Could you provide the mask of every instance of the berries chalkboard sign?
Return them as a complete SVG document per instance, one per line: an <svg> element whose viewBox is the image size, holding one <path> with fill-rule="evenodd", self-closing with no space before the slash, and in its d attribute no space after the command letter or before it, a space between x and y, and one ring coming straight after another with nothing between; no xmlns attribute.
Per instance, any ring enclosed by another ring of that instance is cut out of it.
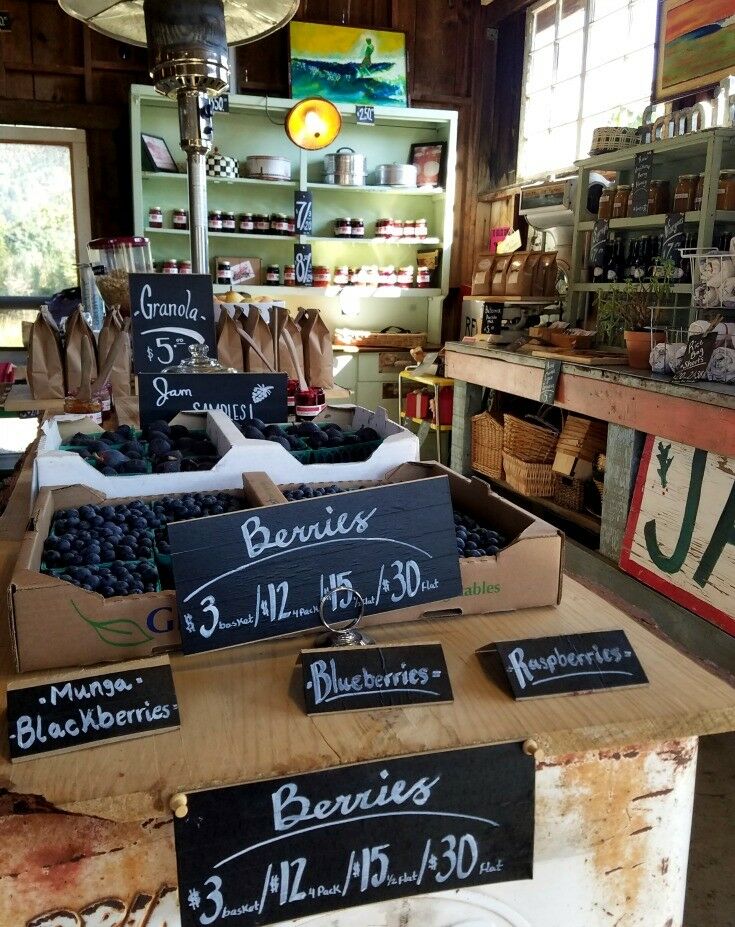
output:
<svg viewBox="0 0 735 927"><path fill-rule="evenodd" d="M346 585L362 595L366 616L458 596L462 590L453 513L446 475L407 483L393 484L172 524L168 526L184 653L196 653L321 628L319 607L327 594L325 617L332 623L354 618L354 596L333 590Z"/></svg>
<svg viewBox="0 0 735 927"><path fill-rule="evenodd" d="M129 275L134 364L135 373L157 373L168 367L177 365L190 357L189 347L193 344L208 345L210 356L215 356L216 342L212 278L206 274L134 274Z"/></svg>
<svg viewBox="0 0 735 927"><path fill-rule="evenodd" d="M287 374L222 373L218 374L145 374L138 376L140 420L142 425L161 419L169 421L182 411L222 411L237 423L254 417L268 423L285 422L288 416L287 401Z"/></svg>
<svg viewBox="0 0 735 927"><path fill-rule="evenodd" d="M533 877L534 791L535 763L516 742L381 760L188 794L184 817L174 817L174 822L182 927L228 927L254 927L380 901Z"/></svg>

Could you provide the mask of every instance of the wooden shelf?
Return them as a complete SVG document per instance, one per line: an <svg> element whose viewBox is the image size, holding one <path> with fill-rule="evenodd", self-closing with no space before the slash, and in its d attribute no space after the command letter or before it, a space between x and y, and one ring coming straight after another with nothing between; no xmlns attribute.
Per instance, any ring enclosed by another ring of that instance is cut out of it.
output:
<svg viewBox="0 0 735 927"><path fill-rule="evenodd" d="M622 284L610 283L602 283L598 284L592 283L578 283L569 285L570 291L580 292L595 293L603 291L607 291ZM674 284L671 288L673 294L691 294L692 289L691 284Z"/></svg>
<svg viewBox="0 0 735 927"><path fill-rule="evenodd" d="M619 230L634 230L650 228L663 228L666 218L666 213L647 216L637 217L629 217L609 220L609 227L610 231ZM735 211L719 210L715 212L714 221L722 223L735 223ZM689 211L684 214L685 223L695 224L699 223L702 216L701 211ZM579 222L577 228L579 233L591 231L594 227L596 219Z"/></svg>
<svg viewBox="0 0 735 927"><path fill-rule="evenodd" d="M207 184L226 184L274 187L280 187L290 189L297 189L297 183L293 181L277 180L269 180L261 178L224 178L207 177ZM161 172L152 172L142 172L142 178L145 180L186 180L188 176L186 172L173 173Z"/></svg>
<svg viewBox="0 0 735 927"><path fill-rule="evenodd" d="M399 372L399 377L405 379L420 383L429 386L454 386L454 379L451 378L435 376L426 374L414 374L412 370L408 369Z"/></svg>
<svg viewBox="0 0 735 927"><path fill-rule="evenodd" d="M438 238L413 239L387 239L378 237L366 238L345 238L333 236L303 236L302 240L306 242L364 245L393 246L413 246L434 245L443 246L443 242Z"/></svg>
<svg viewBox="0 0 735 927"><path fill-rule="evenodd" d="M248 233L216 232L208 231L208 237L213 238L236 239L255 239L262 240L274 243L292 243L298 241L298 237L257 233ZM189 236L190 230L145 228L145 235L164 235Z"/></svg>
<svg viewBox="0 0 735 927"><path fill-rule="evenodd" d="M443 198L446 193L441 188L389 187L369 185L342 185L317 182L307 182L306 188L311 190L341 193L359 193L393 195L403 195L436 198Z"/></svg>
<svg viewBox="0 0 735 927"><path fill-rule="evenodd" d="M526 499L556 515L594 534L599 535L601 522L600 518L583 512L577 512L555 503L551 498L531 496L527 496L514 488L504 480L491 478L491 483L519 499Z"/></svg>
<svg viewBox="0 0 735 927"><path fill-rule="evenodd" d="M447 432L452 430L452 425L437 425L433 422L427 419L407 416L405 412L401 412L400 415L403 420L412 422L419 425L428 424L431 430L434 431Z"/></svg>
<svg viewBox="0 0 735 927"><path fill-rule="evenodd" d="M358 286L296 287L255 285L251 286L244 285L232 287L237 292L253 295L266 295L281 298L289 296L316 296L335 297L345 294L354 294L360 298L396 299L401 298L428 298L442 296L441 290L434 288L410 288L402 289L395 287L362 287ZM214 294L229 292L231 288L227 285L214 285Z"/></svg>

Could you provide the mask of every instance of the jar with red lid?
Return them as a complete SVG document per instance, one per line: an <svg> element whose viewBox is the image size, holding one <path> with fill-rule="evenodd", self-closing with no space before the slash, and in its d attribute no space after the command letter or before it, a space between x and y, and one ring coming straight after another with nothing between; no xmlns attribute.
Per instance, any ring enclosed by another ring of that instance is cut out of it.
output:
<svg viewBox="0 0 735 927"><path fill-rule="evenodd" d="M233 281L231 262L223 260L217 262L216 273L216 283L219 285L224 285L231 286Z"/></svg>
<svg viewBox="0 0 735 927"><path fill-rule="evenodd" d="M396 277L397 285L401 288L410 288L413 284L414 269L413 266L399 267Z"/></svg>
<svg viewBox="0 0 735 927"><path fill-rule="evenodd" d="M349 285L349 269L347 265L340 265L335 268L334 273L333 281L335 285L344 286Z"/></svg>
<svg viewBox="0 0 735 927"><path fill-rule="evenodd" d="M416 238L420 240L426 239L428 237L428 233L427 220L424 218L420 218L415 220L415 230Z"/></svg>
<svg viewBox="0 0 735 927"><path fill-rule="evenodd" d="M304 390L297 390L296 395L295 414L298 419L305 420L313 419L317 415L324 410L326 403L324 389L312 386Z"/></svg>
<svg viewBox="0 0 735 927"><path fill-rule="evenodd" d="M355 218L351 220L351 237L356 238L363 238L365 235L365 226L363 218Z"/></svg>
<svg viewBox="0 0 735 927"><path fill-rule="evenodd" d="M296 286L295 271L295 265L290 265L286 264L288 265L284 265L283 280L283 284L286 286Z"/></svg>
<svg viewBox="0 0 735 927"><path fill-rule="evenodd" d="M189 260L179 260L178 263L178 274L192 274L192 262Z"/></svg>
<svg viewBox="0 0 735 927"><path fill-rule="evenodd" d="M267 285L280 285L280 265L272 264L267 265L265 279Z"/></svg>
<svg viewBox="0 0 735 927"><path fill-rule="evenodd" d="M167 274L178 274L178 265L176 259L167 259L163 261L162 269L162 273Z"/></svg>
<svg viewBox="0 0 735 927"><path fill-rule="evenodd" d="M270 217L270 230L273 235L285 236L289 234L288 229L288 218L285 214L279 213L272 213Z"/></svg>
<svg viewBox="0 0 735 927"><path fill-rule="evenodd" d="M291 235L295 235L295 216L288 216L287 218L288 234Z"/></svg>
<svg viewBox="0 0 735 927"><path fill-rule="evenodd" d="M419 288L427 288L430 286L431 278L431 273L428 268L419 266L417 269L416 278L416 286Z"/></svg>
<svg viewBox="0 0 735 927"><path fill-rule="evenodd" d="M263 214L254 214L254 231L259 234L269 234L270 230L270 216Z"/></svg>
<svg viewBox="0 0 735 927"><path fill-rule="evenodd" d="M328 267L322 265L318 265L313 268L313 286L318 287L328 287L331 281L331 273Z"/></svg>
<svg viewBox="0 0 735 927"><path fill-rule="evenodd" d="M208 228L210 232L221 232L223 227L222 212L219 210L214 210L209 212L208 221Z"/></svg>
<svg viewBox="0 0 735 927"><path fill-rule="evenodd" d="M183 231L189 229L189 219L187 210L180 208L178 209L174 209L172 213L172 224L174 229Z"/></svg>
<svg viewBox="0 0 735 927"><path fill-rule="evenodd" d="M254 217L252 213L244 213L239 215L238 228L240 233L252 233L255 229Z"/></svg>
<svg viewBox="0 0 735 927"><path fill-rule="evenodd" d="M352 233L351 224L351 218L347 217L341 217L334 220L334 236L340 238L350 238Z"/></svg>
<svg viewBox="0 0 735 927"><path fill-rule="evenodd" d="M379 268L379 274L378 287L391 287L396 285L396 278L395 267L392 265L387 265Z"/></svg>
<svg viewBox="0 0 735 927"><path fill-rule="evenodd" d="M408 239L414 240L416 236L416 224L414 220L405 220L403 224L403 238Z"/></svg>
<svg viewBox="0 0 735 927"><path fill-rule="evenodd" d="M299 387L299 382L295 379L287 379L287 406L289 414L295 413L296 397Z"/></svg>
<svg viewBox="0 0 735 927"><path fill-rule="evenodd" d="M160 206L154 206L149 209L148 216L148 225L150 228L161 229L163 228L163 213Z"/></svg>
<svg viewBox="0 0 735 927"><path fill-rule="evenodd" d="M389 232L391 220L386 218L382 218L375 221L375 236L379 238L388 238L390 233Z"/></svg>
<svg viewBox="0 0 735 927"><path fill-rule="evenodd" d="M402 238L404 235L404 225L403 221L394 219L391 224L391 238Z"/></svg>
<svg viewBox="0 0 735 927"><path fill-rule="evenodd" d="M224 212L222 218L222 228L223 232L235 234L237 227L235 214L232 212Z"/></svg>

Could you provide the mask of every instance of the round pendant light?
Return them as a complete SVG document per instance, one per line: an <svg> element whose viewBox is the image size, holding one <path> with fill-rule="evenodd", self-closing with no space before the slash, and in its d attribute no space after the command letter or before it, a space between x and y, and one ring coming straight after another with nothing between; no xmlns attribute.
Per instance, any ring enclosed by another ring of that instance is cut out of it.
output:
<svg viewBox="0 0 735 927"><path fill-rule="evenodd" d="M307 150L319 150L333 143L340 131L342 123L340 112L333 103L321 97L310 97L300 101L293 106L286 116L285 127L289 139L300 148Z"/></svg>

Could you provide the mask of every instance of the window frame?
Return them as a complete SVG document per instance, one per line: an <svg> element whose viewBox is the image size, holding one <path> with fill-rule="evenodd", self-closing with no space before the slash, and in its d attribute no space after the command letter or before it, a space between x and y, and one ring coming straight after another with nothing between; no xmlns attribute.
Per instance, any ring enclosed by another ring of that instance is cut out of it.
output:
<svg viewBox="0 0 735 927"><path fill-rule="evenodd" d="M72 199L74 215L75 252L77 264L88 260L86 249L87 242L91 239L91 222L86 132L80 129L56 127L0 124L0 143L32 144L61 146L69 148L72 186ZM48 298L44 295L18 296L0 296L0 312L4 309L38 307Z"/></svg>

